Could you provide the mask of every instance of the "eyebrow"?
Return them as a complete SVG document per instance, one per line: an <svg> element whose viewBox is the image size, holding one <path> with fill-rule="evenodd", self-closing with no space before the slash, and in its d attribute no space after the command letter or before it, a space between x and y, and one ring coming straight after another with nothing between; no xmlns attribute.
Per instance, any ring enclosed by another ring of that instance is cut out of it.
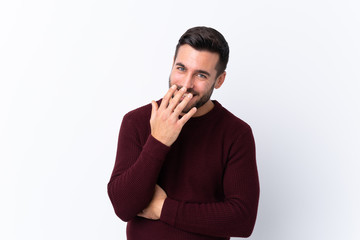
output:
<svg viewBox="0 0 360 240"><path fill-rule="evenodd" d="M210 77L212 75L208 72L203 70L198 69L200 70L194 70L198 73L199 73L207 75ZM185 65L180 62L177 62L175 65L182 67L186 69Z"/></svg>

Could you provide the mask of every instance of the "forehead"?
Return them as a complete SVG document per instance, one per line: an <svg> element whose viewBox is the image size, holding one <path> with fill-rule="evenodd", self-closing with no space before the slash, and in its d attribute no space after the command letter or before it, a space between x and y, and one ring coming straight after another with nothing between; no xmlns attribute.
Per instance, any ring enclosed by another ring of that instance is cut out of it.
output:
<svg viewBox="0 0 360 240"><path fill-rule="evenodd" d="M216 53L210 52L205 50L199 51L187 44L186 44L179 47L177 55L175 60L175 64L180 63L184 64L187 68L192 69L196 69L210 71L216 71L215 67L219 59L219 57L218 53Z"/></svg>

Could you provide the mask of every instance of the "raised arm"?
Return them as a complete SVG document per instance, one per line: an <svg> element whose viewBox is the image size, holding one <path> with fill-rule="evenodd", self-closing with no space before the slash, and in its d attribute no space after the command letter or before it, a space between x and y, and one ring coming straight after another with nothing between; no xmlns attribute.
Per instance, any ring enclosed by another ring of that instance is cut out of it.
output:
<svg viewBox="0 0 360 240"><path fill-rule="evenodd" d="M179 119L179 115L191 98L191 93L179 103L181 98L187 90L185 89L178 91L172 99L172 97L176 90L176 85L168 90L159 107L156 102L152 101L152 110L150 119L151 133L148 137L145 143L142 143L137 124L139 120L128 114L124 118L120 129L116 159L114 169L110 180L108 184L108 193L116 214L124 221L128 221L133 218L147 206L153 197L155 185L160 171L166 156L172 144L177 138L183 126L186 122L197 110L193 109Z"/></svg>

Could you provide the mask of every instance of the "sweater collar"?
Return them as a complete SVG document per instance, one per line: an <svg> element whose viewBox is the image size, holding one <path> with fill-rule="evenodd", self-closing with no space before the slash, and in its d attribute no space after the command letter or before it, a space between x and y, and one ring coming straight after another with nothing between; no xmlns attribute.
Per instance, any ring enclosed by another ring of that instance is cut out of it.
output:
<svg viewBox="0 0 360 240"><path fill-rule="evenodd" d="M197 117L193 117L189 119L189 122L194 122L208 120L215 117L221 112L222 106L219 102L215 100L210 100L214 103L214 107L207 113L201 116Z"/></svg>

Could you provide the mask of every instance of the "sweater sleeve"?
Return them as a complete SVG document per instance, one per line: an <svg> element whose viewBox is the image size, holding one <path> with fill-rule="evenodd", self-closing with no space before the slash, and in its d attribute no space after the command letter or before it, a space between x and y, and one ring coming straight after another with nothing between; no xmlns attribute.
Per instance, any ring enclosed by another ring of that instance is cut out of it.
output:
<svg viewBox="0 0 360 240"><path fill-rule="evenodd" d="M118 144L115 164L108 186L108 194L117 216L124 221L128 221L135 217L138 213L144 209L152 199L157 179L166 155L170 148L153 138L151 133L146 140L145 144L141 144L139 132L144 131L139 124L136 124L132 118L125 114L121 126L118 139Z"/></svg>
<svg viewBox="0 0 360 240"><path fill-rule="evenodd" d="M251 130L236 140L231 148L223 178L224 201L205 203L184 202L169 198L165 200L160 219L170 225L182 230L211 236L226 237L247 237L251 235L255 224L259 197L259 186L258 175L255 157L255 144Z"/></svg>

